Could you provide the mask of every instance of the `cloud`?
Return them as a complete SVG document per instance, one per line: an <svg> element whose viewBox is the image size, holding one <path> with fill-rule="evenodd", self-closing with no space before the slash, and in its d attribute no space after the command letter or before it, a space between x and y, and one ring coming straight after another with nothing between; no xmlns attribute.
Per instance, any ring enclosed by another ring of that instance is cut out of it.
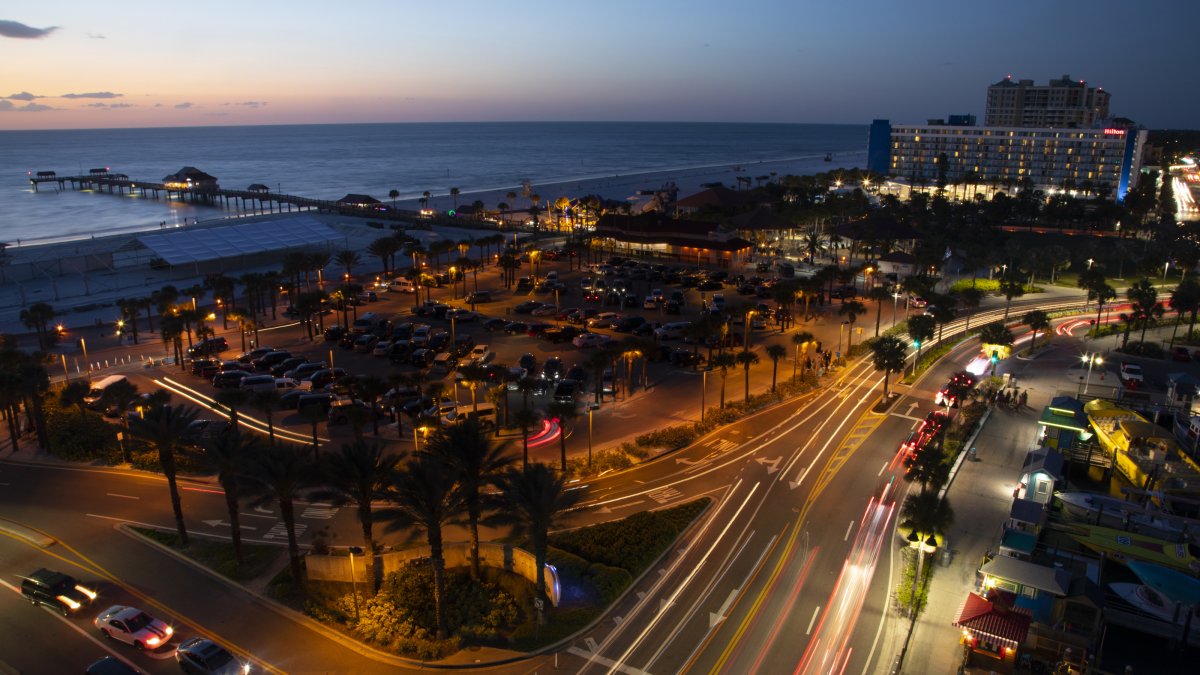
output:
<svg viewBox="0 0 1200 675"><path fill-rule="evenodd" d="M21 39L39 39L47 36L59 27L53 26L45 28L35 28L15 21L5 20L0 20L0 36L5 37Z"/></svg>
<svg viewBox="0 0 1200 675"><path fill-rule="evenodd" d="M247 107L256 108L267 105L267 102L263 101L246 101L242 102L227 102L222 105L227 106L240 106Z"/></svg>
<svg viewBox="0 0 1200 675"><path fill-rule="evenodd" d="M55 110L53 107L30 102L22 106L17 106L8 100L0 99L0 112L40 112L44 111Z"/></svg>
<svg viewBox="0 0 1200 675"><path fill-rule="evenodd" d="M59 97L70 99L81 99L85 98L90 99L109 99L122 97L124 95L122 94L104 91L100 92L72 93L63 94Z"/></svg>
<svg viewBox="0 0 1200 675"><path fill-rule="evenodd" d="M163 106L163 104L161 103L157 103L152 107L159 108Z"/></svg>
<svg viewBox="0 0 1200 675"><path fill-rule="evenodd" d="M84 104L82 107L111 110L109 109L119 109L135 107L135 104L117 103L111 104L100 102Z"/></svg>
<svg viewBox="0 0 1200 675"><path fill-rule="evenodd" d="M184 102L175 105L174 107L177 109L187 109L192 107L194 103L188 102Z"/></svg>
<svg viewBox="0 0 1200 675"><path fill-rule="evenodd" d="M106 35L95 33L90 33L90 32L86 34L88 38L93 39L106 39Z"/></svg>
<svg viewBox="0 0 1200 675"><path fill-rule="evenodd" d="M5 98L13 100L29 101L40 98L45 98L44 96L32 94L26 91L21 91L23 92L13 94Z"/></svg>

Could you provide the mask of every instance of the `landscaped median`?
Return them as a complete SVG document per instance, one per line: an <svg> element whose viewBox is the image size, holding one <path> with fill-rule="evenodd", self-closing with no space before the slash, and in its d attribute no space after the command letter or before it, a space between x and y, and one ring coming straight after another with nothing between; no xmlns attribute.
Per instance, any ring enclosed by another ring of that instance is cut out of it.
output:
<svg viewBox="0 0 1200 675"><path fill-rule="evenodd" d="M520 542L493 545L497 567L482 567L480 579L473 579L460 559L448 556L445 595L450 639L434 640L433 570L426 559L410 555L385 568L379 593L373 594L363 566L354 569L353 581L307 579L302 586L293 583L287 566L267 586L266 595L368 646L396 656L424 660L441 660L466 647L494 647L531 653L567 638L597 621L706 509L711 500L703 498L671 508L637 513L621 520L551 534L547 563L553 567L557 605L545 608L546 622L538 623L533 583L504 561L517 559ZM179 548L175 533L143 528L131 530L238 582L259 577L287 557L284 548L243 544L243 564L235 563L231 543L194 538L187 548ZM322 561L321 569L349 566L350 558L346 549L308 554L315 573L317 557L342 557L339 561Z"/></svg>

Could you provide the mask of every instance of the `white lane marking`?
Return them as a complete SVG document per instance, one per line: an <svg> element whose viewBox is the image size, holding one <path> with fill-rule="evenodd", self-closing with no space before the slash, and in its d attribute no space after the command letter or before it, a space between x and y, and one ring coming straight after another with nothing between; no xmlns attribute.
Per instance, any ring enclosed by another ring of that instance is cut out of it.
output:
<svg viewBox="0 0 1200 675"><path fill-rule="evenodd" d="M590 662L609 668L611 672L620 672L626 675L650 675L645 671L622 664L597 654L593 652L589 652L574 646L567 648L567 652L585 659Z"/></svg>
<svg viewBox="0 0 1200 675"><path fill-rule="evenodd" d="M239 512L239 515L249 517L261 518L266 519L274 520L278 517L274 514L270 515L264 515L260 514L252 513Z"/></svg>
<svg viewBox="0 0 1200 675"><path fill-rule="evenodd" d="M307 506L299 516L303 518L316 519L332 519L339 510L338 507Z"/></svg>
<svg viewBox="0 0 1200 675"><path fill-rule="evenodd" d="M729 519L723 529L717 535L707 551L695 562L690 573L676 586L674 591L668 599L669 603L674 604L685 589L704 566L707 560L722 542L723 538L734 524L761 484L757 481L750 489L746 497ZM613 666L619 666L628 659L664 615L660 613L655 616L649 624L616 661ZM606 643L615 636L615 632L606 639ZM619 668L610 667L610 673ZM734 486L735 490L740 485L740 481ZM685 559L681 555L677 562ZM659 583L665 580L664 576Z"/></svg>
<svg viewBox="0 0 1200 675"><path fill-rule="evenodd" d="M725 600L716 613L709 612L709 628L712 628L726 619L726 613L740 591L739 587L731 590Z"/></svg>
<svg viewBox="0 0 1200 675"><path fill-rule="evenodd" d="M90 632L86 631L82 628L56 612L51 611L48 607L41 607L41 609L49 614L53 617L95 644L115 658L130 667L136 672L142 672L135 664L120 654L110 648L111 647ZM16 593L20 594L20 590L15 586L5 581L0 580L0 584Z"/></svg>
<svg viewBox="0 0 1200 675"><path fill-rule="evenodd" d="M789 481L789 486L793 490L801 484L815 463L815 460L813 464L808 465L800 475L795 481Z"/></svg>
<svg viewBox="0 0 1200 675"><path fill-rule="evenodd" d="M287 537L287 530L284 522L280 521L273 525L267 533L263 535L264 539L275 539ZM294 534L298 539L306 530L308 525L301 523L294 524Z"/></svg>
<svg viewBox="0 0 1200 675"><path fill-rule="evenodd" d="M135 500L139 500L140 497L121 494L115 493L106 493L107 496L119 498Z"/></svg>
<svg viewBox="0 0 1200 675"><path fill-rule="evenodd" d="M880 471L878 472L877 477L882 475L887 468L888 466L888 462L884 462L881 467Z"/></svg>
<svg viewBox="0 0 1200 675"><path fill-rule="evenodd" d="M848 537L849 537L854 525L854 521L850 521L848 528L844 537L844 541L848 541Z"/></svg>
<svg viewBox="0 0 1200 675"><path fill-rule="evenodd" d="M812 617L806 631L806 636L811 634L814 625L821 607L818 605L814 610Z"/></svg>

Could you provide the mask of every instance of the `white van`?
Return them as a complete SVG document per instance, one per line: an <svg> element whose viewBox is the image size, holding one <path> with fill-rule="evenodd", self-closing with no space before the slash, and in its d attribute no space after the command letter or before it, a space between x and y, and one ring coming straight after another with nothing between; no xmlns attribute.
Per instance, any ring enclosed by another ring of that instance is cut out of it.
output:
<svg viewBox="0 0 1200 675"><path fill-rule="evenodd" d="M686 331L692 322L673 322L664 324L654 331L655 337L660 340L673 340L683 338Z"/></svg>
<svg viewBox="0 0 1200 675"><path fill-rule="evenodd" d="M83 400L88 407L93 407L97 405L109 387L120 382L126 382L127 378L122 375L112 375L91 383L91 388Z"/></svg>
<svg viewBox="0 0 1200 675"><path fill-rule="evenodd" d="M497 410L494 404L488 403L479 403L473 406L469 404L460 404L452 411L442 416L443 425L449 425L458 421L472 418L477 419L483 428L495 428L497 421Z"/></svg>
<svg viewBox="0 0 1200 675"><path fill-rule="evenodd" d="M403 293L417 293L417 286L413 280L405 278L395 278L390 285L390 290Z"/></svg>

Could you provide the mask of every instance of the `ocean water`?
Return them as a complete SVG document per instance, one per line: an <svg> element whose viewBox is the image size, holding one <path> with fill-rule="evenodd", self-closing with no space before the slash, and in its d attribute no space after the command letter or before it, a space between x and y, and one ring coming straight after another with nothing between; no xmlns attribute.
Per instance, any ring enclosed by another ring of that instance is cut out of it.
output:
<svg viewBox="0 0 1200 675"><path fill-rule="evenodd" d="M223 215L218 209L132 196L96 195L57 189L56 184L44 184L36 194L27 181L31 172L54 171L61 175L79 175L102 166L136 180L156 181L188 164L218 177L222 187L241 189L257 182L288 194L335 200L347 193L365 193L386 201L391 190L398 190L401 200L418 198L425 190L444 197L453 185L464 195L481 190L518 189L523 179L538 185L699 167L823 157L827 153L860 153L866 146L865 125L670 123L562 123L443 123L262 126L0 132L0 242L25 244L150 229Z"/></svg>

